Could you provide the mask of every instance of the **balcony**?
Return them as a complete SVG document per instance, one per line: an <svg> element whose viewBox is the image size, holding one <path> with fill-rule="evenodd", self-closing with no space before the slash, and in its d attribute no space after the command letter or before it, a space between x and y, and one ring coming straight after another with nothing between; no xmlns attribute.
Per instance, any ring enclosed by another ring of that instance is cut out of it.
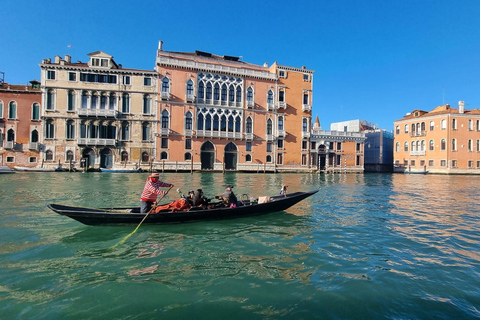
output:
<svg viewBox="0 0 480 320"><path fill-rule="evenodd" d="M285 134L285 130L278 130L277 133L278 137L285 137L286 133Z"/></svg>
<svg viewBox="0 0 480 320"><path fill-rule="evenodd" d="M195 96L192 94L186 94L186 101L189 102L194 102L195 100Z"/></svg>
<svg viewBox="0 0 480 320"><path fill-rule="evenodd" d="M420 150L422 151L410 151L410 155L413 156L424 156L426 155L426 151L424 150Z"/></svg>
<svg viewBox="0 0 480 320"><path fill-rule="evenodd" d="M267 134L266 136L266 140L269 141L273 141L273 135L271 134Z"/></svg>
<svg viewBox="0 0 480 320"><path fill-rule="evenodd" d="M253 133L245 133L245 139L249 140L253 140Z"/></svg>
<svg viewBox="0 0 480 320"><path fill-rule="evenodd" d="M219 138L226 138L241 139L243 135L239 132L233 132L219 131L201 130L197 130L197 134L195 134L199 137Z"/></svg>
<svg viewBox="0 0 480 320"><path fill-rule="evenodd" d="M193 134L193 130L191 129L185 129L185 136L192 136Z"/></svg>
<svg viewBox="0 0 480 320"><path fill-rule="evenodd" d="M254 101L247 101L247 108L253 108L254 106Z"/></svg>
<svg viewBox="0 0 480 320"><path fill-rule="evenodd" d="M286 103L285 101L279 101L278 104L278 109L286 109L287 104Z"/></svg>
<svg viewBox="0 0 480 320"><path fill-rule="evenodd" d="M426 136L426 130L421 130L423 131L416 132L412 132L410 133L410 137L413 137Z"/></svg>
<svg viewBox="0 0 480 320"><path fill-rule="evenodd" d="M303 131L302 134L302 138L310 138L311 134L311 133L307 131Z"/></svg>
<svg viewBox="0 0 480 320"><path fill-rule="evenodd" d="M39 151L39 143L37 142L29 142L28 145L28 149L31 150L35 151Z"/></svg>
<svg viewBox="0 0 480 320"><path fill-rule="evenodd" d="M116 139L95 138L81 138L77 139L77 145L96 146L116 146Z"/></svg>
<svg viewBox="0 0 480 320"><path fill-rule="evenodd" d="M161 134L159 135L169 135L170 131L170 129L168 128L161 128L159 133Z"/></svg>
<svg viewBox="0 0 480 320"><path fill-rule="evenodd" d="M164 100L169 100L170 98L170 92L163 92L162 90L161 95L161 99Z"/></svg>
<svg viewBox="0 0 480 320"><path fill-rule="evenodd" d="M118 110L108 109L92 109L80 108L78 109L77 110L77 114L80 116L102 117L109 117L116 118L118 114Z"/></svg>
<svg viewBox="0 0 480 320"><path fill-rule="evenodd" d="M272 103L267 103L267 110L269 111L273 111L274 109L274 104Z"/></svg>
<svg viewBox="0 0 480 320"><path fill-rule="evenodd" d="M302 110L305 112L311 112L312 110L312 109L311 105L307 104L303 104L302 106Z"/></svg>
<svg viewBox="0 0 480 320"><path fill-rule="evenodd" d="M7 149L13 150L15 146L15 142L13 141L5 141L4 144L4 148Z"/></svg>

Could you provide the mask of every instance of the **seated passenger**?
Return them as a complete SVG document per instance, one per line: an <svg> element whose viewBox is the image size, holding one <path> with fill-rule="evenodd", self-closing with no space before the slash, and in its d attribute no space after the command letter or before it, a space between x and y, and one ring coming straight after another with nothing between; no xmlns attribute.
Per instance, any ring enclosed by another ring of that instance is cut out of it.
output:
<svg viewBox="0 0 480 320"><path fill-rule="evenodd" d="M222 201L223 202L225 206L232 208L236 207L237 205L237 198L234 193L232 189L234 187L231 185L227 185L224 193L221 195Z"/></svg>

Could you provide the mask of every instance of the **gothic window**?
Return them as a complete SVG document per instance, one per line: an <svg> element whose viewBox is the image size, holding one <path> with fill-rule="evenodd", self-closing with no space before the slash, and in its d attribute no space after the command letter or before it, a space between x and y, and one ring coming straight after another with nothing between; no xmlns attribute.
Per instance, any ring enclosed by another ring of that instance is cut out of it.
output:
<svg viewBox="0 0 480 320"><path fill-rule="evenodd" d="M162 127L160 128L165 129L169 129L169 112L166 110L165 109L162 113L162 119L161 123Z"/></svg>
<svg viewBox="0 0 480 320"><path fill-rule="evenodd" d="M191 112L187 112L185 118L185 129L187 130L191 130L193 129L193 125L192 114Z"/></svg>
<svg viewBox="0 0 480 320"><path fill-rule="evenodd" d="M39 120L40 118L40 107L38 103L33 103L32 108L32 120Z"/></svg>

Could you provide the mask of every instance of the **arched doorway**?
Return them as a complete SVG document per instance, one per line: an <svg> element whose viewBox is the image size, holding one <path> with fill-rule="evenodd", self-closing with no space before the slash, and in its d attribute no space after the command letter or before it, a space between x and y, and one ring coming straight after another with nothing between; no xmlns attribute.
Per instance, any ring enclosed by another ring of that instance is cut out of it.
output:
<svg viewBox="0 0 480 320"><path fill-rule="evenodd" d="M104 148L100 153L100 167L103 168L112 168L113 166L113 154L110 148Z"/></svg>
<svg viewBox="0 0 480 320"><path fill-rule="evenodd" d="M85 159L85 163L84 165L88 168L94 168L95 162L95 153L93 149L89 148L85 148L82 153L82 158Z"/></svg>
<svg viewBox="0 0 480 320"><path fill-rule="evenodd" d="M215 150L214 145L209 141L206 142L202 144L200 155L201 161L201 169L204 170L214 170Z"/></svg>
<svg viewBox="0 0 480 320"><path fill-rule="evenodd" d="M323 144L318 147L318 169L321 170L325 170L326 168L326 156L328 151L327 147Z"/></svg>
<svg viewBox="0 0 480 320"><path fill-rule="evenodd" d="M237 166L237 159L238 151L236 146L233 142L229 142L225 147L224 157L225 167L226 170L236 170Z"/></svg>

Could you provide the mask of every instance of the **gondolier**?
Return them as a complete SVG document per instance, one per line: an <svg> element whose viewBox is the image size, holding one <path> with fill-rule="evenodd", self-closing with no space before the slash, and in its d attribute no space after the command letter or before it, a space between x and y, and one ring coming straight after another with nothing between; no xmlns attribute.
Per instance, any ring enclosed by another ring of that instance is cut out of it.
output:
<svg viewBox="0 0 480 320"><path fill-rule="evenodd" d="M159 173L153 173L148 177L143 191L141 195L141 207L140 209L141 213L148 213L151 209L156 200L158 195L165 194L165 191L159 189L162 187L166 187L169 188L173 187L173 184L166 183L159 180Z"/></svg>

